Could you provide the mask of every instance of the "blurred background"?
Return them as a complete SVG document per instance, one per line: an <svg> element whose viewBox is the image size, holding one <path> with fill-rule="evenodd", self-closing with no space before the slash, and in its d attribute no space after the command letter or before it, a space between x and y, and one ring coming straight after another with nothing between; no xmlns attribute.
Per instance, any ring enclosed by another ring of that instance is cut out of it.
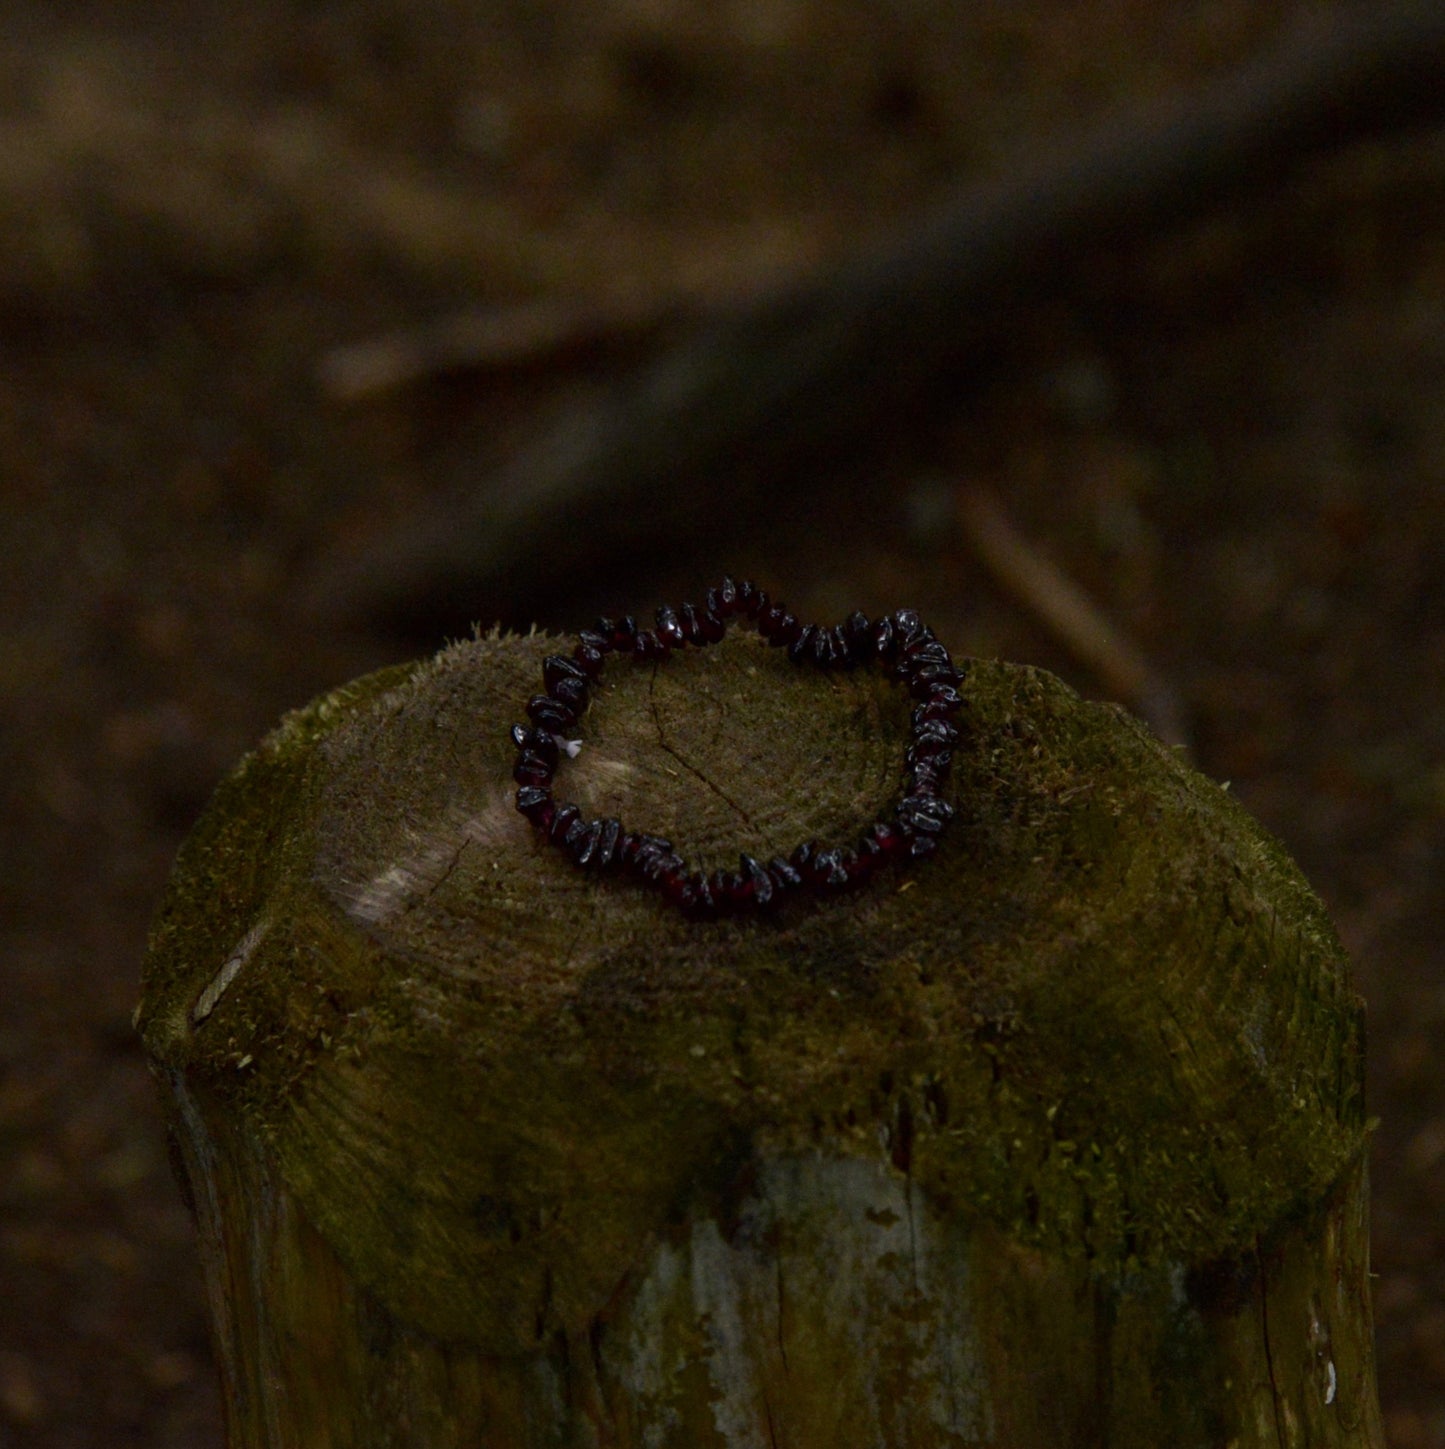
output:
<svg viewBox="0 0 1445 1449"><path fill-rule="evenodd" d="M496 623L574 630L600 612L695 597L723 570L749 572L811 619L915 604L956 652L1036 663L1139 710L1281 836L1332 909L1370 1006L1375 1292L1382 1399L1395 1449L1445 1446L1445 172L1445 51L1351 42L1347 76L1309 66L1368 5L1261 0L1163 6L1139 0L932 4L919 0L260 0L254 4L8 0L0 14L0 1400L0 1446L219 1446L220 1418L190 1220L169 1170L159 1111L130 1022L148 923L177 845L220 777L285 710L350 677ZM1188 122L1219 110L1222 145L1200 148Z"/></svg>

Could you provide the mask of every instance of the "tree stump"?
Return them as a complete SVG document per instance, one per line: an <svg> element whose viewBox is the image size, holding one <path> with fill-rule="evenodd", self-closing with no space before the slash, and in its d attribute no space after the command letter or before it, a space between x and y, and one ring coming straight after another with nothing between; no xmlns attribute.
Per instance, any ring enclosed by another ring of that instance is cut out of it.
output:
<svg viewBox="0 0 1445 1449"><path fill-rule="evenodd" d="M841 898L799 900L775 915L695 924L626 879L582 874L514 813L509 733L556 640L486 637L357 682L289 717L225 783L181 854L146 965L139 1018L195 1204L233 1446L614 1446L618 1449L930 1449L934 1446L1380 1446L1368 1288L1362 1009L1324 910L1283 852L1230 798L1118 709L1087 703L1040 670L975 662L949 796L959 812L936 857ZM892 806L908 729L908 699L879 674L802 671L749 634L654 665L613 664L584 721L585 747L559 774L559 791L716 865L785 852L801 838L846 839Z"/></svg>

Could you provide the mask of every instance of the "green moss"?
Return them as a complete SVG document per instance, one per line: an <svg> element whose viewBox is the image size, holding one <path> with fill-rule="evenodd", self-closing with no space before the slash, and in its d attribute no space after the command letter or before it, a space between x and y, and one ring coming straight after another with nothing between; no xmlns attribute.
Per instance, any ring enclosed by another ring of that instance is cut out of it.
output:
<svg viewBox="0 0 1445 1449"><path fill-rule="evenodd" d="M290 912L298 906L314 849L315 806L320 780L318 747L328 734L378 699L412 681L429 666L415 663L383 670L340 688L289 714L224 780L179 853L168 889L151 932L137 1019L147 1048L155 1059L173 1068L196 1064L219 1074L225 1063L216 1056L216 1032L200 1039L192 1030L192 1016L208 985L254 929L266 919L278 925L277 939L290 936ZM258 1045L254 1022L230 1022L235 1062ZM287 973L283 959L251 976L284 981Z"/></svg>
<svg viewBox="0 0 1445 1449"><path fill-rule="evenodd" d="M143 1012L148 1046L164 1063L202 1074L271 1146L286 1179L355 1274L401 1316L439 1333L510 1351L589 1320L654 1236L702 1196L726 1203L754 1154L884 1155L941 1208L1106 1271L1233 1252L1334 1181L1362 1144L1360 1009L1324 911L1281 849L1232 800L1118 710L1087 704L1045 673L978 663L968 684L972 737L955 765L956 824L938 860L840 901L799 904L776 919L692 926L627 882L585 878L536 842L511 807L509 726L551 642L539 637L459 645L431 665L375 676L295 716L225 785L181 858L148 964ZM890 807L906 730L906 701L873 675L813 677L741 638L657 670L619 668L589 715L568 788L640 829L662 826L703 859L860 825ZM267 930L210 1017L192 1022L197 996L259 920Z"/></svg>

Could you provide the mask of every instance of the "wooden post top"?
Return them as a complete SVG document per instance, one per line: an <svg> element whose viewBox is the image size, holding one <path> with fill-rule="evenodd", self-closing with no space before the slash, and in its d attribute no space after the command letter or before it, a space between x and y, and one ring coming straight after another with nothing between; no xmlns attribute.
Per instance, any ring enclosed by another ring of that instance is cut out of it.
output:
<svg viewBox="0 0 1445 1449"><path fill-rule="evenodd" d="M958 814L935 859L881 874L857 894L791 903L776 916L693 923L625 879L581 873L514 812L509 733L557 640L488 636L355 683L290 716L224 784L182 854L151 944L138 1019L149 1051L177 1094L233 1110L274 1156L286 1185L356 1279L402 1321L494 1354L517 1354L587 1326L658 1234L708 1200L722 1220L750 1162L816 1157L888 1159L935 1208L1115 1274L1163 1262L1226 1259L1323 1193L1363 1151L1362 1010L1324 910L1281 849L1232 799L1116 708L1087 703L1040 670L975 661L948 796ZM880 674L801 671L751 635L732 638L657 665L611 664L581 727L582 751L558 770L558 793L665 837L708 866L777 853L810 836L842 841L891 807L908 732L908 699Z"/></svg>

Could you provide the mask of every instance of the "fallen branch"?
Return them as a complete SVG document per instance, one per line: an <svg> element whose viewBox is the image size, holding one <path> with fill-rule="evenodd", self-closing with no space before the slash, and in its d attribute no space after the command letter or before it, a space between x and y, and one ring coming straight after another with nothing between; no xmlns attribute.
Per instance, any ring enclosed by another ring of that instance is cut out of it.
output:
<svg viewBox="0 0 1445 1449"><path fill-rule="evenodd" d="M957 379L940 392L938 382L965 361L982 362L1015 315L1017 297L1075 279L1102 245L1114 249L1274 186L1302 163L1352 142L1399 133L1445 117L1445 7L1413 3L1300 23L1261 56L1198 91L1113 121L1050 156L1025 158L991 182L956 192L886 246L697 332L591 408L576 412L479 485L472 476L401 532L387 533L359 555L327 562L313 582L312 601L332 617L358 618L465 597L474 608L528 607L551 582L620 555L699 536L724 515L817 517L825 460L853 462L903 417L917 422L957 399Z"/></svg>

